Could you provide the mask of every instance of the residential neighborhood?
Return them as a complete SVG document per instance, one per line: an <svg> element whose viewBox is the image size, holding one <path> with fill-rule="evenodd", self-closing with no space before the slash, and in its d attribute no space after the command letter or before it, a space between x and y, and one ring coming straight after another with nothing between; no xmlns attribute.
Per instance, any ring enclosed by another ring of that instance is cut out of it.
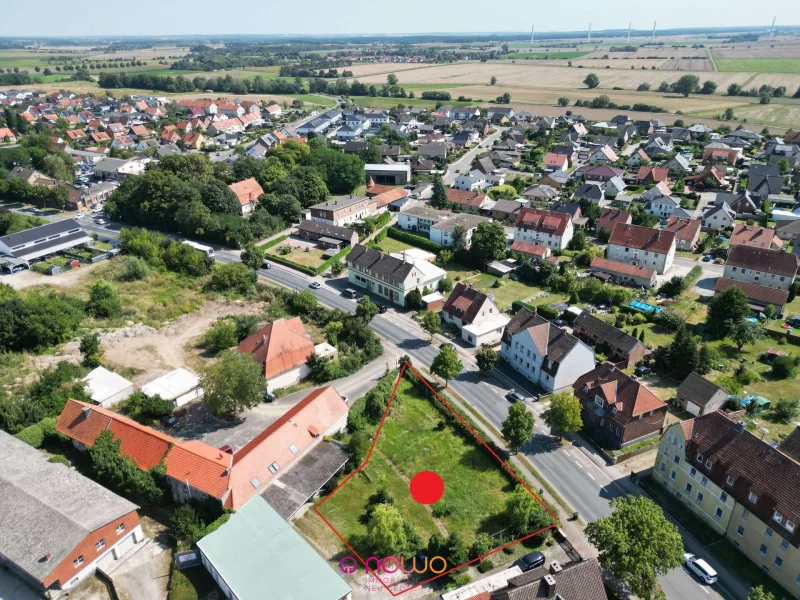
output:
<svg viewBox="0 0 800 600"><path fill-rule="evenodd" d="M157 600L381 600L402 596L412 600L800 599L798 479L800 472L800 123L793 123L795 70L750 72L751 61L800 60L795 26L693 24L679 30L594 30L563 24L548 32L434 33L380 34L377 38L327 30L296 37L286 19L281 33L244 33L263 8L247 6L245 24L219 35L121 34L107 17L107 37L28 37L0 29L0 304L0 483L0 599ZM202 4L183 11L188 24L217 14ZM306 18L315 24L324 11L312 2ZM165 8L144 4L136 14L157 14ZM528 97L522 72L542 95Z"/></svg>

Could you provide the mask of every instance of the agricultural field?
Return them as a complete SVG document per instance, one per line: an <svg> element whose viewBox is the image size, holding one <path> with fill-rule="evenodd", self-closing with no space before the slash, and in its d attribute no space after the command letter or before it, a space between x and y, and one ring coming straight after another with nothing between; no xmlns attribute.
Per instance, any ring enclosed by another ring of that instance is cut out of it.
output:
<svg viewBox="0 0 800 600"><path fill-rule="evenodd" d="M766 43L751 43L745 44L716 46L711 49L714 59L754 59L777 58L800 58L800 44L795 40L787 42L778 42L770 44Z"/></svg>
<svg viewBox="0 0 800 600"><path fill-rule="evenodd" d="M800 57L794 58L747 58L725 59L715 57L715 61L717 68L720 72L745 72L768 73L779 73L800 74Z"/></svg>
<svg viewBox="0 0 800 600"><path fill-rule="evenodd" d="M735 115L740 120L745 119L749 122L772 126L785 127L797 127L800 122L800 101L793 104L778 103L774 100L773 103L767 105L755 104L749 104L742 107L734 107ZM694 116L699 116L711 118L719 113L716 111L702 111L690 113Z"/></svg>
<svg viewBox="0 0 800 600"><path fill-rule="evenodd" d="M670 59L664 62L660 67L661 70L668 71L685 71L708 72L712 72L715 70L713 62L707 58L681 58L677 59Z"/></svg>
<svg viewBox="0 0 800 600"><path fill-rule="evenodd" d="M563 60L580 58L586 56L587 52L575 51L564 51L556 50L552 51L547 50L540 52L521 52L511 53L505 58L514 59L565 59Z"/></svg>

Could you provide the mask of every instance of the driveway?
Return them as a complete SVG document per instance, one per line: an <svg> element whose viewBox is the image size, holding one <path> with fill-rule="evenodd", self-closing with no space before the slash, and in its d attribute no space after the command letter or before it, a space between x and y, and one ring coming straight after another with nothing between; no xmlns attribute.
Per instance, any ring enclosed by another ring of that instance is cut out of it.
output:
<svg viewBox="0 0 800 600"><path fill-rule="evenodd" d="M172 553L165 544L155 541L151 541L126 560L110 574L120 600L165 600L167 596L167 590L169 582L169 570Z"/></svg>

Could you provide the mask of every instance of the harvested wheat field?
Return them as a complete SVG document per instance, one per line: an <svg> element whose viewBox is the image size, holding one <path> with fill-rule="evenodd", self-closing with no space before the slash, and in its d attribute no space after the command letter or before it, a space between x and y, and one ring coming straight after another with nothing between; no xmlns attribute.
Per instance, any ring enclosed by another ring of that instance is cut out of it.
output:
<svg viewBox="0 0 800 600"><path fill-rule="evenodd" d="M686 71L709 72L714 72L714 64L710 59L703 57L705 58L686 58L672 59L665 61L661 67L662 70L669 71Z"/></svg>
<svg viewBox="0 0 800 600"><path fill-rule="evenodd" d="M748 59L771 58L800 58L800 43L795 42L777 43L772 44L766 43L755 43L728 45L713 47L711 50L714 59Z"/></svg>
<svg viewBox="0 0 800 600"><path fill-rule="evenodd" d="M439 67L442 65L436 65L409 63L355 63L346 69L353 71L354 77L361 78L366 76L393 73L399 73L405 71L435 67ZM380 81L385 82L385 77Z"/></svg>
<svg viewBox="0 0 800 600"><path fill-rule="evenodd" d="M600 89L607 90L616 87L633 90L641 83L648 83L655 88L663 81L672 82L680 78L685 72L673 71L572 68L546 65L547 61L518 61L515 65L510 61L494 61L489 63L463 62L407 70L398 76L400 83L428 83L462 85L488 82L493 75L506 85L542 88L575 89L585 88L582 82L590 72L595 72L600 78ZM745 83L752 75L745 73L722 73L712 72L702 77L715 81L722 90L731 83ZM384 75L360 76L363 82L377 83L385 80ZM787 76L787 79L797 79L796 85L800 84L800 77Z"/></svg>

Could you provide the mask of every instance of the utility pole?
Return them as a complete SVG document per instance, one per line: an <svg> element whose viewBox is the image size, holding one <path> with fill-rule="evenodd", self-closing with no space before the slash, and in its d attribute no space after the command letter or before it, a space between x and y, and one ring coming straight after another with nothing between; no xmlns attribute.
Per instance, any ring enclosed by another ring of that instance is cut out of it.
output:
<svg viewBox="0 0 800 600"><path fill-rule="evenodd" d="M632 22L629 22L629 26L627 36L627 42L629 45L630 41L631 29Z"/></svg>
<svg viewBox="0 0 800 600"><path fill-rule="evenodd" d="M533 48L534 42L534 26L532 23L531 32L531 39L530 43L532 49Z"/></svg>
<svg viewBox="0 0 800 600"><path fill-rule="evenodd" d="M774 17L772 25L770 32L769 41L772 42L774 38L774 31L775 27L776 17Z"/></svg>
<svg viewBox="0 0 800 600"><path fill-rule="evenodd" d="M591 22L590 22L588 34L587 43L591 43L591 32L592 26Z"/></svg>
<svg viewBox="0 0 800 600"><path fill-rule="evenodd" d="M652 39L651 43L655 44L656 34L656 21L654 21L653 33L652 34Z"/></svg>

